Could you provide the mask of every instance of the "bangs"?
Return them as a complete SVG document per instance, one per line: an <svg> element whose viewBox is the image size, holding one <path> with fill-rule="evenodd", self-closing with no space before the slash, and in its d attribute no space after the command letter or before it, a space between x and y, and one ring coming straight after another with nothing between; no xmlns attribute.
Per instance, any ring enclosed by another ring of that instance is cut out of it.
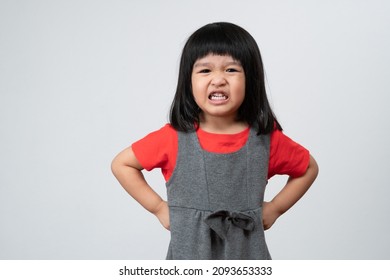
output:
<svg viewBox="0 0 390 280"><path fill-rule="evenodd" d="M224 26L226 25L211 24L196 31L189 39L186 45L186 51L189 64L194 65L195 61L208 55L208 54L221 55L230 55L236 60L244 64L247 62L247 58L249 57L247 40L242 33L246 33L246 31L239 27L234 25Z"/></svg>

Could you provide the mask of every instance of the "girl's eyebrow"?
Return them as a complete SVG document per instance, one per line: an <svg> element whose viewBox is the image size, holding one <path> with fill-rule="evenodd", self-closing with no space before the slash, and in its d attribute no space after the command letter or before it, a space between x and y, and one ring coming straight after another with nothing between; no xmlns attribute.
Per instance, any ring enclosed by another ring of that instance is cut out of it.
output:
<svg viewBox="0 0 390 280"><path fill-rule="evenodd" d="M196 63L195 63L193 67L195 68L198 67L209 67L213 65L213 63L205 62L198 62ZM236 66L240 66L240 67L242 66L240 62L236 61L233 61L229 62L224 65L225 67L228 66L234 65Z"/></svg>

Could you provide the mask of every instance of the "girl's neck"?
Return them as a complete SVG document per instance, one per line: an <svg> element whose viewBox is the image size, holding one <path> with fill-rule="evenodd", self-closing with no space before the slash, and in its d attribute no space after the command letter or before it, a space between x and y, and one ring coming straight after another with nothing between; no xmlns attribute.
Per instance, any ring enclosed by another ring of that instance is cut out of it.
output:
<svg viewBox="0 0 390 280"><path fill-rule="evenodd" d="M208 117L207 119L206 119L202 117L200 119L199 128L206 132L218 134L235 134L241 132L246 129L248 128L248 124L246 122L238 121L233 119Z"/></svg>

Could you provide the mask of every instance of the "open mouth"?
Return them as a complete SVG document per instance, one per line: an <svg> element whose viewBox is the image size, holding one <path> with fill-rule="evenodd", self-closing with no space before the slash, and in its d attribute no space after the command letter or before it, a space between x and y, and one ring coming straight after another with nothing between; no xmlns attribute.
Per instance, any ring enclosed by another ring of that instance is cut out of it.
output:
<svg viewBox="0 0 390 280"><path fill-rule="evenodd" d="M208 98L211 100L220 101L229 99L228 98L228 96L223 93L219 92L214 92L210 94Z"/></svg>

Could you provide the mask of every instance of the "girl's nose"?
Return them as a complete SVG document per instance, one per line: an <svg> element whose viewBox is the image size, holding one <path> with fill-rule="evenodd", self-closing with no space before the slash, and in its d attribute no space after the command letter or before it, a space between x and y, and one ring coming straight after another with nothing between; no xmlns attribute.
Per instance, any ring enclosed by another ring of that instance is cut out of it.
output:
<svg viewBox="0 0 390 280"><path fill-rule="evenodd" d="M213 75L212 79L211 84L215 86L221 86L226 84L226 80L223 74L221 73L215 73L217 74Z"/></svg>

